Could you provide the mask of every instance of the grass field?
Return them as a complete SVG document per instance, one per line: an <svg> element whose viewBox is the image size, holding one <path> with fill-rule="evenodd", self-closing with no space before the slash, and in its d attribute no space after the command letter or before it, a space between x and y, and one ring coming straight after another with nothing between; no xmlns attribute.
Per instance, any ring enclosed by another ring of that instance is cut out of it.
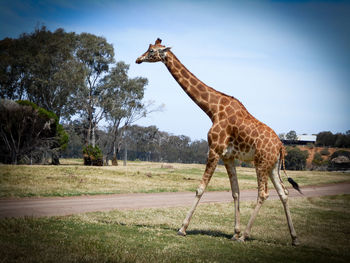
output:
<svg viewBox="0 0 350 263"><path fill-rule="evenodd" d="M264 205L252 229L252 239L243 244L230 241L233 230L233 204L203 204L199 206L193 218L186 237L177 236L176 232L187 211L187 207L161 209L149 209L133 211L119 211L90 213L67 217L2 219L0 223L0 262L270 262L350 262L350 248L350 196L335 196L319 198L298 198L290 200L291 211L297 233L301 242L300 247L292 247L286 221L281 203L277 200L268 200ZM241 207L243 228L248 221L254 202L242 202Z"/></svg>
<svg viewBox="0 0 350 263"><path fill-rule="evenodd" d="M11 197L50 196L64 196L87 195L118 193L157 192L195 191L203 174L205 166L198 164L166 164L146 162L129 162L127 166L114 166L94 167L82 165L82 160L70 159L61 159L61 166L39 165L20 165L16 166L8 165L0 165L0 197L6 198ZM288 171L288 175L292 177L302 186L346 182L350 182L350 174L339 172L301 171ZM210 183L208 189L209 191L226 190L230 190L230 187L225 168L219 165ZM240 189L257 189L255 170L251 168L244 168L237 167Z"/></svg>
<svg viewBox="0 0 350 263"><path fill-rule="evenodd" d="M350 195L318 198L298 198L289 200L295 227L301 242L299 247L292 247L284 212L280 201L267 200L264 205L252 229L252 239L243 244L230 241L233 231L233 204L199 204L185 238L175 235L189 207L119 211L88 213L72 216L41 218L9 218L0 220L0 262L316 262L350 262L350 242L348 238L350 231ZM46 196L66 196L90 194L179 191L195 191L204 170L204 165L190 164L168 164L140 162L129 162L127 167L84 167L81 160L62 160L62 166L20 166L0 165L0 196L4 198L13 197ZM350 173L326 172L287 172L301 185L317 185L350 181ZM229 190L229 184L224 166L219 166L216 170L208 190ZM237 168L241 189L257 188L255 170L248 168ZM255 202L241 202L241 221L243 230L248 220Z"/></svg>

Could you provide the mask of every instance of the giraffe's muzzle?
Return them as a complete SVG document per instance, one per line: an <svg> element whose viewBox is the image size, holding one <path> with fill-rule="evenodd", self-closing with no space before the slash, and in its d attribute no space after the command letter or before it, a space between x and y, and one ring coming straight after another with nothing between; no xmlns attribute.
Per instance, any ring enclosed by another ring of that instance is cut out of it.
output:
<svg viewBox="0 0 350 263"><path fill-rule="evenodd" d="M135 62L138 64L141 64L143 61L139 58L137 58Z"/></svg>

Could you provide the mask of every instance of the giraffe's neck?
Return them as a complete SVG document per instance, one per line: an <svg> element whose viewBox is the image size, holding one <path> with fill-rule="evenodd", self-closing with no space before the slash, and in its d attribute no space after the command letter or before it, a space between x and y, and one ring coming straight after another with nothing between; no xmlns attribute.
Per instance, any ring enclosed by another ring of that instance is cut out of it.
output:
<svg viewBox="0 0 350 263"><path fill-rule="evenodd" d="M201 81L188 70L177 58L171 51L168 51L167 58L163 61L166 66L172 75L182 88L197 105L198 105L212 120L217 110L217 107L221 94Z"/></svg>

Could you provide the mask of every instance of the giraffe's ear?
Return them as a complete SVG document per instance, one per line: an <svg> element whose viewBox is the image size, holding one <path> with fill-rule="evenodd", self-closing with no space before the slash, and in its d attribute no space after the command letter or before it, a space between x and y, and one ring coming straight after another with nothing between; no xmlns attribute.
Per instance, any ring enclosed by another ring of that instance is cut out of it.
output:
<svg viewBox="0 0 350 263"><path fill-rule="evenodd" d="M161 44L162 40L159 38L157 38L156 42L155 40L155 45L157 45Z"/></svg>

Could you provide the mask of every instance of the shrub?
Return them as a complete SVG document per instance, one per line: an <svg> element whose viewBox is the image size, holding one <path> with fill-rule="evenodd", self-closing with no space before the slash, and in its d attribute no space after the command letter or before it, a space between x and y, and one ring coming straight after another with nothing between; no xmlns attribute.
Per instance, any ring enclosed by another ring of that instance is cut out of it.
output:
<svg viewBox="0 0 350 263"><path fill-rule="evenodd" d="M93 147L92 145L87 145L89 146L84 146L83 150L84 164L84 165L103 166L103 156L102 152L98 146Z"/></svg>
<svg viewBox="0 0 350 263"><path fill-rule="evenodd" d="M295 147L287 147L287 154L285 158L285 163L286 169L293 170L304 170L306 166L306 161L308 156L308 152L306 151L301 151L299 148Z"/></svg>
<svg viewBox="0 0 350 263"><path fill-rule="evenodd" d="M307 143L307 145L306 145L309 149L313 149L315 145L312 143Z"/></svg>
<svg viewBox="0 0 350 263"><path fill-rule="evenodd" d="M60 148L62 151L66 149L68 145L69 140L69 136L67 132L66 132L61 124L58 124L57 129L57 133L59 140Z"/></svg>
<svg viewBox="0 0 350 263"><path fill-rule="evenodd" d="M68 141L68 135L59 124L58 117L52 112L46 110L29 101L18 101L4 100L0 99L0 162L16 164L19 163L27 164L36 163L43 163L47 162L48 157L51 153L52 159L52 163L59 164L58 157L60 150L64 148ZM54 162L54 155L56 157Z"/></svg>
<svg viewBox="0 0 350 263"><path fill-rule="evenodd" d="M324 163L324 161L321 154L319 153L315 153L314 157L312 161L312 165L313 164L317 166L323 165Z"/></svg>
<svg viewBox="0 0 350 263"><path fill-rule="evenodd" d="M327 148L323 148L320 152L320 154L326 156L330 154L329 150Z"/></svg>

